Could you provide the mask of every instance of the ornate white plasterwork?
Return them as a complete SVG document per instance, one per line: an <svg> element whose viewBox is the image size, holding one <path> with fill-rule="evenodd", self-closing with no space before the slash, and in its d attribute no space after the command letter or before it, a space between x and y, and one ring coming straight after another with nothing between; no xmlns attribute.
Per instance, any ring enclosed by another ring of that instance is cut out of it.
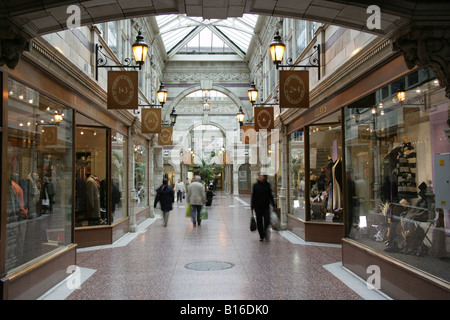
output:
<svg viewBox="0 0 450 320"><path fill-rule="evenodd" d="M247 83L250 79L250 74L245 72L230 73L224 72L202 72L186 73L179 72L175 73L165 73L163 76L163 81L167 83L176 82L182 82L180 81L196 83L202 80L213 80L216 82L224 81L243 82Z"/></svg>
<svg viewBox="0 0 450 320"><path fill-rule="evenodd" d="M223 101L220 102L212 100L209 102L211 103L210 110L206 113L217 114L235 114L238 112L238 108L235 103L231 102L228 103ZM201 101L197 102L183 103L177 105L176 110L178 114L185 114L202 113L204 112L203 107Z"/></svg>

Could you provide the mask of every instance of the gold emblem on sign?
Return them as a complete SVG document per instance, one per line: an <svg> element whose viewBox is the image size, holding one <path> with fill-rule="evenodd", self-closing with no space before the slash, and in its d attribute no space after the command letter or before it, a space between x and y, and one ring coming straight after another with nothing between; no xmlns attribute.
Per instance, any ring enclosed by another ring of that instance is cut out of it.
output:
<svg viewBox="0 0 450 320"><path fill-rule="evenodd" d="M270 113L266 110L261 110L258 115L257 119L258 125L260 129L265 129L269 128L272 120L271 117Z"/></svg>
<svg viewBox="0 0 450 320"><path fill-rule="evenodd" d="M138 109L138 71L109 71L108 74L108 98L107 96L108 109Z"/></svg>
<svg viewBox="0 0 450 320"><path fill-rule="evenodd" d="M309 71L280 71L279 75L280 77L280 108L309 108Z"/></svg>
<svg viewBox="0 0 450 320"><path fill-rule="evenodd" d="M114 81L112 87L112 94L114 99L117 104L122 105L128 105L133 98L135 89L132 81L128 76L124 75L119 75Z"/></svg>
<svg viewBox="0 0 450 320"><path fill-rule="evenodd" d="M172 145L172 128L171 126L161 127L161 132L159 133L158 142L159 145Z"/></svg>
<svg viewBox="0 0 450 320"><path fill-rule="evenodd" d="M142 112L142 125L143 123L142 133L157 133L161 131L161 110L159 109L143 109Z"/></svg>
<svg viewBox="0 0 450 320"><path fill-rule="evenodd" d="M305 85L301 77L296 74L291 74L293 75L288 76L285 82L284 83L284 94L286 98L290 103L294 104L298 104L303 100L305 93L305 89L306 91Z"/></svg>
<svg viewBox="0 0 450 320"><path fill-rule="evenodd" d="M267 130L271 130L274 128L274 124L273 115L274 111L273 107L255 107L254 109L255 125L254 127L256 132L258 132L262 129Z"/></svg>

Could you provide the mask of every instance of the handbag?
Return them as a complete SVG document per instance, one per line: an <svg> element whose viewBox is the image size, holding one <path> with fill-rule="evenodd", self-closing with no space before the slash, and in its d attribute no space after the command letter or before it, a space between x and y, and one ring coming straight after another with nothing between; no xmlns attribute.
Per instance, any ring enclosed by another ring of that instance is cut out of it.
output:
<svg viewBox="0 0 450 320"><path fill-rule="evenodd" d="M208 211L206 207L207 206L203 206L200 212L200 219L208 219Z"/></svg>
<svg viewBox="0 0 450 320"><path fill-rule="evenodd" d="M191 205L189 204L187 204L186 209L186 217L191 217Z"/></svg>
<svg viewBox="0 0 450 320"><path fill-rule="evenodd" d="M255 216L252 214L250 222L250 231L253 231L251 232L255 231L257 227L256 222Z"/></svg>

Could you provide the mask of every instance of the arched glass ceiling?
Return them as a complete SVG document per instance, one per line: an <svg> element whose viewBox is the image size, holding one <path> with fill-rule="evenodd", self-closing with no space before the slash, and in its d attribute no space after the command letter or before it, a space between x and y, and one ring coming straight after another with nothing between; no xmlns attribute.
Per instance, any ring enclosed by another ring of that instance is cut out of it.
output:
<svg viewBox="0 0 450 320"><path fill-rule="evenodd" d="M177 53L223 53L234 52L241 55L245 55L253 35L258 15L245 14L240 18L229 18L225 20L205 20L199 17L188 17L185 15L166 15L156 16L156 20L160 31L160 35L165 46L166 52L170 55Z"/></svg>

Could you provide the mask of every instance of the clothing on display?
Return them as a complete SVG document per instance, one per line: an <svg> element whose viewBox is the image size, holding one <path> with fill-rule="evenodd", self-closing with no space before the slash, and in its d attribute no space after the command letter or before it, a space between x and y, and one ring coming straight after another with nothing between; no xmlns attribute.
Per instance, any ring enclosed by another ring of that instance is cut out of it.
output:
<svg viewBox="0 0 450 320"><path fill-rule="evenodd" d="M343 215L342 190L342 162L339 156L336 161L332 161L331 157L328 156L328 162L326 166L322 167L320 176L311 175L310 179L312 187L311 190L311 195L313 198L311 201L311 218L314 220L325 220L328 212L333 214L332 222L342 222Z"/></svg>
<svg viewBox="0 0 450 320"><path fill-rule="evenodd" d="M416 167L417 161L416 152L410 142L406 141L400 146L395 147L384 157L384 167L383 174L384 176L382 188L382 200L391 202L393 201L398 202L403 198L413 198L417 196Z"/></svg>
<svg viewBox="0 0 450 320"><path fill-rule="evenodd" d="M90 175L86 181L86 189L87 211L87 218L100 218L100 182L96 176Z"/></svg>

